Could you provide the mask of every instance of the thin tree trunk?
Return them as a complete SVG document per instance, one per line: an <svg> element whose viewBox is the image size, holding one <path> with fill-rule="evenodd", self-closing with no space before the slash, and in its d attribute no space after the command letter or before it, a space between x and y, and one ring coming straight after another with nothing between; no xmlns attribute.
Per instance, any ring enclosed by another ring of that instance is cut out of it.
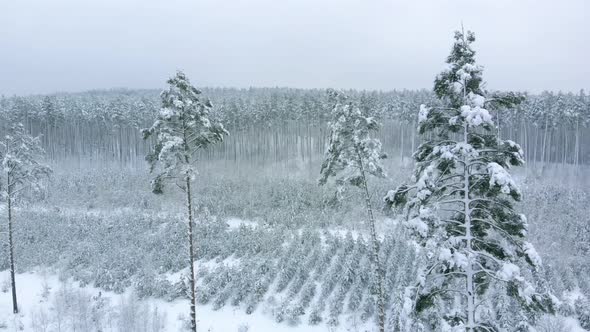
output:
<svg viewBox="0 0 590 332"><path fill-rule="evenodd" d="M542 149L542 153L541 160L543 164L543 168L545 166L546 162L545 158L546 154L547 132L548 134L548 119L546 119L545 124L544 134L543 138Z"/></svg>
<svg viewBox="0 0 590 332"><path fill-rule="evenodd" d="M404 127L402 122L400 122L400 163L401 167L405 166L404 165L404 133L403 129Z"/></svg>
<svg viewBox="0 0 590 332"><path fill-rule="evenodd" d="M465 273L466 273L467 304L467 327L466 331L470 332L475 330L476 323L475 322L475 303L474 280L474 273L470 255L467 256L468 261ZM471 225L469 187L470 189L469 178L469 168L468 170L469 161L465 157L464 175L463 173L464 181L464 197L463 202L464 206L465 226L465 234L467 250L470 252L472 251L472 242ZM467 125L464 126L464 142L468 141Z"/></svg>
<svg viewBox="0 0 590 332"><path fill-rule="evenodd" d="M552 150L553 138L554 140L555 132L553 128L552 128L549 133L548 135L547 142L546 147L547 145L547 163L551 163L554 161L553 156L554 154Z"/></svg>
<svg viewBox="0 0 590 332"><path fill-rule="evenodd" d="M187 173L186 180L187 206L188 212L188 230L189 252L190 278L190 301L191 327L192 331L197 332L196 315L196 302L195 297L196 293L195 280L194 258L193 235L193 220L192 203L190 182L190 178Z"/></svg>
<svg viewBox="0 0 590 332"><path fill-rule="evenodd" d="M496 119L497 135L497 139L498 145L500 144L501 140L501 136L500 119L500 112L498 109L496 112Z"/></svg>
<svg viewBox="0 0 590 332"><path fill-rule="evenodd" d="M11 285L12 291L13 309L13 313L17 314L19 312L18 307L17 300L16 287L15 272L14 255L13 232L12 207L12 191L11 189L12 185L10 182L10 172L8 172L7 177L7 199L8 221L8 229L9 245L10 267Z"/></svg>
<svg viewBox="0 0 590 332"><path fill-rule="evenodd" d="M372 259L374 266L374 271L376 275L377 289L378 324L380 332L385 332L385 306L384 299L383 276L382 270L379 258L379 248L375 226L375 221L372 209L368 187L362 160L359 153L359 159L360 171L364 188L367 211L369 218L369 222L372 246Z"/></svg>
<svg viewBox="0 0 590 332"><path fill-rule="evenodd" d="M576 171L578 169L578 165L580 162L580 121L578 120L576 120L576 139L575 148L576 150L574 154L574 163Z"/></svg>
<svg viewBox="0 0 590 332"><path fill-rule="evenodd" d="M467 300L467 321L466 332L474 332L476 324L475 321L475 302L474 281L474 275L471 257L468 253L467 257L466 278ZM471 215L470 217L470 201L469 190L470 186L469 179L469 161L467 155L464 159L464 186L463 190L464 197L463 201L464 205L465 231L466 246L468 251L472 253ZM463 134L464 144L468 144L468 125L464 123L464 132ZM465 99L467 95L466 90L466 85L464 80L463 89L463 99ZM498 120L498 129L499 127L499 118Z"/></svg>
<svg viewBox="0 0 590 332"><path fill-rule="evenodd" d="M562 168L566 168L565 167L567 163L568 151L569 148L568 143L568 131L566 126L563 130L564 136L563 134L564 140L563 144L562 163Z"/></svg>
<svg viewBox="0 0 590 332"><path fill-rule="evenodd" d="M528 177L528 173L530 165L529 164L530 160L529 147L529 143L527 129L527 125L525 121L524 121L521 116L522 135L521 140L523 142L523 146L525 162L526 162L524 166L526 176Z"/></svg>
<svg viewBox="0 0 590 332"><path fill-rule="evenodd" d="M534 148L533 158L534 162L534 168L536 171L537 164L537 160L538 142L538 129L537 127L533 127L535 128L534 132L535 131Z"/></svg>

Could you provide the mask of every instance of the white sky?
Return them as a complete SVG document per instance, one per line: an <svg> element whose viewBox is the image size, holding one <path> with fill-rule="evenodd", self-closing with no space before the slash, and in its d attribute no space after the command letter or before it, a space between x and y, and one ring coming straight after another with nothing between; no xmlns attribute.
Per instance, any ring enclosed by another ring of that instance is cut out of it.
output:
<svg viewBox="0 0 590 332"><path fill-rule="evenodd" d="M118 87L141 88L162 88L166 79L178 68L185 70L195 85L243 87L255 86L326 87L391 90L402 89L431 88L434 76L440 71L451 46L453 33L462 23L476 33L478 60L485 67L484 78L493 89L538 91L547 90L577 91L590 88L590 0L584 0L225 0L0 0L0 95L43 93Z"/></svg>

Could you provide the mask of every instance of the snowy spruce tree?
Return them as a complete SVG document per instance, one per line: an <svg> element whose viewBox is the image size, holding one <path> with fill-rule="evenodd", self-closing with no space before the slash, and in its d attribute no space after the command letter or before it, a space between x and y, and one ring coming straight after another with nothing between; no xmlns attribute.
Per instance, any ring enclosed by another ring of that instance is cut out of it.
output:
<svg viewBox="0 0 590 332"><path fill-rule="evenodd" d="M329 90L328 94L335 104L332 110L330 126L331 134L325 160L321 167L320 185L326 184L329 178L334 178L340 194L348 185L360 188L364 195L367 210L372 249L371 254L373 266L374 279L376 283L376 301L377 305L379 330L383 332L385 327L385 310L382 267L379 261L379 246L375 228L375 220L371 204L368 186L368 176L382 178L386 176L380 161L386 156L381 153L381 144L379 140L370 137L370 133L379 129L380 125L373 117L366 116L341 92Z"/></svg>
<svg viewBox="0 0 590 332"><path fill-rule="evenodd" d="M10 277L13 306L13 313L19 313L18 305L15 272L14 241L14 204L17 197L27 189L39 189L42 183L42 178L50 174L50 168L40 163L42 157L44 152L41 146L40 138L31 136L27 133L23 124L15 121L6 116L8 119L0 118L3 128L0 129L5 135L0 140L0 199L6 203L7 221L8 252L10 269Z"/></svg>
<svg viewBox="0 0 590 332"><path fill-rule="evenodd" d="M404 212L407 225L422 248L422 265L416 286L407 292L406 308L420 318L423 329L441 331L500 331L501 327L492 319L485 319L481 309L495 306L490 295L499 290L516 301L526 310L552 310L551 296L537 292L532 283L525 279L524 268L540 269L541 261L532 244L526 241L527 223L525 216L516 212L512 203L521 199L521 192L509 173L509 167L523 165L522 149L515 142L498 138L490 111L498 107L509 107L519 99L512 94L487 95L482 82L482 67L476 64L471 44L476 40L473 33L456 32L451 54L447 58L448 68L435 78L434 91L441 103L437 106L429 107L422 105L419 111L419 131L425 140L414 153L415 169L411 184L401 186L389 192L384 201Z"/></svg>
<svg viewBox="0 0 590 332"><path fill-rule="evenodd" d="M191 323L192 330L196 332L195 273L194 269L195 251L193 240L193 206L191 184L195 179L197 172L195 165L196 155L200 150L205 149L216 143L221 142L227 133L222 124L210 118L210 111L212 107L208 99L202 97L200 91L191 85L185 74L179 71L176 75L167 81L169 88L161 93L161 101L162 105L156 120L151 128L142 131L145 140L154 137L155 144L152 151L146 158L155 176L151 181L153 193L162 194L166 183L173 183L186 194L187 220L188 262L190 270L189 276Z"/></svg>

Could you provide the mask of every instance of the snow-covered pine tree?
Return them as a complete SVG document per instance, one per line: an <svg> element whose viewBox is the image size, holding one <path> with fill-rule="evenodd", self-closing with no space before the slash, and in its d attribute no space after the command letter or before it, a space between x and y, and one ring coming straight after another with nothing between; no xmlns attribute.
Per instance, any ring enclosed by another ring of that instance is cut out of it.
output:
<svg viewBox="0 0 590 332"><path fill-rule="evenodd" d="M13 227L14 222L13 209L15 198L27 188L37 189L41 184L42 178L49 175L52 171L49 167L40 163L40 161L44 153L41 147L41 142L39 137L33 137L28 134L23 124L12 119L4 119L0 118L0 123L8 125L4 128L0 128L0 131L6 134L0 140L0 198L6 201L7 209L6 207L8 226L7 230L10 272L13 307L13 311L15 314L19 311L18 307L16 290Z"/></svg>
<svg viewBox="0 0 590 332"><path fill-rule="evenodd" d="M590 330L590 301L584 296L580 296L574 303L576 314L582 328Z"/></svg>
<svg viewBox="0 0 590 332"><path fill-rule="evenodd" d="M488 97L482 83L482 67L476 64L471 44L476 40L473 33L456 32L454 45L447 61L449 68L436 77L434 90L442 105L437 107L420 106L419 129L425 140L414 154L416 165L411 185L403 185L387 193L385 202L402 210L407 218L406 224L412 231L417 241L423 248L423 264L413 295L413 312L422 317L432 312L437 321L428 323L438 331L454 328L470 331L497 331L494 321L481 321L478 311L482 306L493 305L487 295L491 289L501 289L528 310L553 310L549 294L539 294L520 272L524 262L536 269L540 267L541 261L532 244L526 241L527 225L525 217L514 210L512 201L520 201L521 192L507 170L511 167L523 164L522 151L519 145L511 141L498 139L489 109L509 106L515 95ZM436 307L433 312L426 309Z"/></svg>
<svg viewBox="0 0 590 332"><path fill-rule="evenodd" d="M195 281L194 263L195 253L193 245L193 205L191 193L191 182L195 180L197 172L195 165L197 152L223 140L224 136L228 134L221 123L211 118L210 113L212 106L208 99L202 97L200 91L191 85L189 80L183 72L178 71L175 76L168 80L169 88L161 93L161 99L162 105L156 120L151 128L142 130L144 139L155 137L155 144L152 152L147 155L146 159L149 163L152 172L157 172L151 183L153 192L162 195L166 182L175 183L186 195L188 231L187 237L188 243L188 260L190 271L189 280L190 284L191 328L196 332Z"/></svg>
<svg viewBox="0 0 590 332"><path fill-rule="evenodd" d="M378 322L380 332L384 332L385 326L385 310L382 267L379 261L379 247L375 227L375 221L371 204L367 180L368 176L374 176L381 179L386 176L380 161L386 156L381 153L381 144L379 140L370 137L370 133L379 129L380 125L373 117L366 116L341 92L329 90L328 93L335 103L332 110L330 126L331 134L325 160L322 165L320 174L319 185L325 185L330 177L334 177L340 194L346 185L356 186L363 190L368 217L372 248L371 257L372 257L374 278L376 282L376 300L378 312Z"/></svg>

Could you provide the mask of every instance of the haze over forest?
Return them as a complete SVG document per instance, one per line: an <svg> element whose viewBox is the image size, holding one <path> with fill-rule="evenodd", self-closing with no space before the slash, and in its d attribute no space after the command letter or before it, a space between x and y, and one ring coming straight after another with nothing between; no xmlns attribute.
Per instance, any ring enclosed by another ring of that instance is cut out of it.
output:
<svg viewBox="0 0 590 332"><path fill-rule="evenodd" d="M590 3L584 0L570 0L559 2L548 0L532 1L488 0L475 2L466 0L441 1L435 0L408 1L386 0L296 0L281 1L265 0L240 1L226 0L123 1L28 0L24 1L3 1L0 5L0 44L5 51L0 52L0 95L50 93L119 87L134 88L157 88L175 69L183 69L201 87L250 87L349 88L374 90L413 89L431 89L433 75L443 66L448 50L448 36L463 23L465 28L478 32L478 60L487 70L487 81L491 89L539 92L546 90L572 92L590 88L590 70L586 60L590 57L590 44L584 32L590 30L588 18Z"/></svg>

